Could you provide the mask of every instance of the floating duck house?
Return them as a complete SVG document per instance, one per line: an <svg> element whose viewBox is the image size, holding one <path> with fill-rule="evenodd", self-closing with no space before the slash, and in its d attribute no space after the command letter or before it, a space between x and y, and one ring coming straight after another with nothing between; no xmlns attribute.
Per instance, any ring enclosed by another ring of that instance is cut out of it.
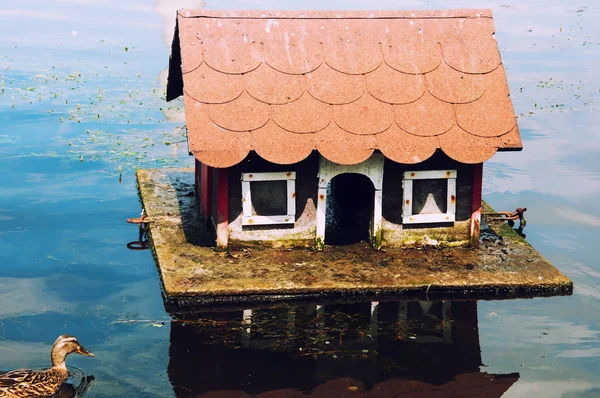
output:
<svg viewBox="0 0 600 398"><path fill-rule="evenodd" d="M466 10L436 11L270 11L179 11L170 62L167 100L184 97L189 150L195 158L195 186L202 213L213 230L217 247L248 245L317 247L368 240L375 249L385 246L402 246L424 238L461 244L479 243L483 163L497 152L523 149L496 38L491 10Z"/></svg>

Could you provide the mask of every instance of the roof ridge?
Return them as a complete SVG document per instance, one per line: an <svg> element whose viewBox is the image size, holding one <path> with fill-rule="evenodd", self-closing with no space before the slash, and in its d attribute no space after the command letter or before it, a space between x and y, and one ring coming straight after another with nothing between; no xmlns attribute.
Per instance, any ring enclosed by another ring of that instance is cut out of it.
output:
<svg viewBox="0 0 600 398"><path fill-rule="evenodd" d="M178 15L184 18L252 19L359 19L464 19L493 18L491 9L474 9L422 10L355 10L351 11L333 10L292 10L284 11L262 10L206 10L200 9L196 10L183 8L178 11Z"/></svg>

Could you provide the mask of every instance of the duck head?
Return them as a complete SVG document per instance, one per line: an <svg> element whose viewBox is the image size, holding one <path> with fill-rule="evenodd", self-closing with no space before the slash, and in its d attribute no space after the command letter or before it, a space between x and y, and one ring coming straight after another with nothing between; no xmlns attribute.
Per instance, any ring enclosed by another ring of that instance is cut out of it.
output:
<svg viewBox="0 0 600 398"><path fill-rule="evenodd" d="M83 347L74 336L66 334L58 337L54 344L51 351L51 355L52 363L54 367L65 367L65 362L66 356L72 353L77 353L85 356L94 357L94 354Z"/></svg>

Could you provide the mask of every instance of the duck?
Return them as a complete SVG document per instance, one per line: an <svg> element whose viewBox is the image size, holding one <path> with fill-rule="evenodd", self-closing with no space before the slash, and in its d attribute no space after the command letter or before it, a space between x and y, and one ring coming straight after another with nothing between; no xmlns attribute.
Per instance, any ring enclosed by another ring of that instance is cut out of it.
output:
<svg viewBox="0 0 600 398"><path fill-rule="evenodd" d="M40 371L28 369L20 369L11 371L0 376L0 398L48 397L54 395L68 378L69 374L65 361L67 356L72 353L76 353L93 358L94 354L83 347L74 336L67 334L63 334L57 338L52 347L51 352L52 367L46 370Z"/></svg>

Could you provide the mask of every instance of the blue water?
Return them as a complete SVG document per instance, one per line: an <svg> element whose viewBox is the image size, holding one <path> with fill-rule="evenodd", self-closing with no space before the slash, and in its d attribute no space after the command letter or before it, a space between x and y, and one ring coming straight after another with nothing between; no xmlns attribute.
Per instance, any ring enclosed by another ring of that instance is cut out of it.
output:
<svg viewBox="0 0 600 398"><path fill-rule="evenodd" d="M312 340L298 340L290 346L286 322L269 335L250 335L257 345L246 345L240 310L222 316L233 330L224 336L207 331L205 322L187 328L164 311L156 268L150 252L130 252L124 244L136 239L136 229L124 222L141 212L133 173L136 167L191 166L177 111L181 103L164 103L161 75L169 61L168 39L177 8L293 9L442 8L482 7L478 1L381 1L374 5L357 1L219 1L88 0L22 0L0 4L0 73L5 93L0 94L0 370L48 365L50 345L60 333L74 334L96 357L69 357L69 364L95 377L85 396L170 397L191 396L214 389L239 390L254 394L261 388L288 388L307 392L328 381L351 376L367 389L384 380L401 377L423 380L435 369L434 345L410 343L434 332L423 332L417 316L414 327L401 336L404 345L385 345L386 337L372 337L370 305L347 308L353 321L339 326L353 336L348 344L320 337L320 352L332 351L316 357L297 354ZM600 266L596 260L600 217L600 140L597 105L600 89L599 69L600 51L599 5L591 0L571 4L558 0L509 0L487 4L493 9L499 43L525 148L521 153L499 153L485 166L484 198L500 211L527 206L527 239L575 283L574 296L476 303L478 337L471 336L470 349L481 354L469 364L488 374L520 374L504 397L600 397L600 327ZM384 359L392 362L402 357L425 358L418 372L405 361L395 373L387 370ZM276 322L298 316L305 310L291 309L263 311ZM366 350L367 357L337 355L355 344ZM294 332L318 329L312 318ZM272 363L279 370L269 377L273 369L252 364ZM453 368L451 359L439 357L443 367ZM199 319L212 319L217 315L199 314ZM178 355L189 347L194 356ZM210 370L220 369L221 382Z"/></svg>

